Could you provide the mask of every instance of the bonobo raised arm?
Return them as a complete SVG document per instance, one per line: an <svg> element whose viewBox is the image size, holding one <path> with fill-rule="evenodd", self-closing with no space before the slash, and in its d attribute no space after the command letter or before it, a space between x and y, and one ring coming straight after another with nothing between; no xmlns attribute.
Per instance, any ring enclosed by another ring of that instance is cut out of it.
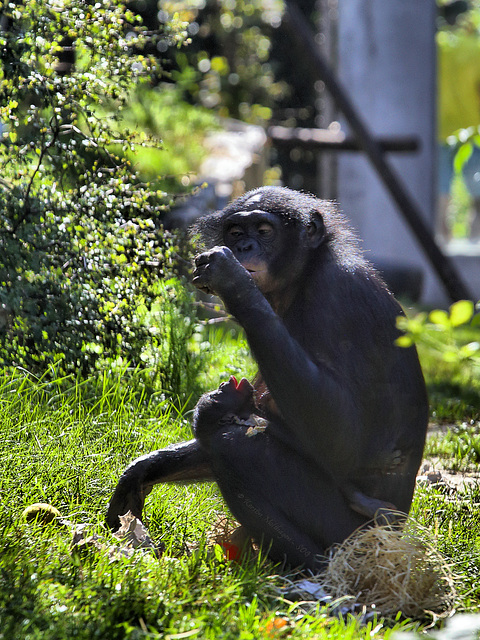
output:
<svg viewBox="0 0 480 640"><path fill-rule="evenodd" d="M428 414L425 386L415 350L396 347L396 317L403 312L372 266L366 262L348 225L332 204L283 188L261 188L242 197L219 212L203 217L196 226L205 250L196 259L193 283L200 289L217 295L243 328L259 368L253 387L245 380L228 382L201 398L196 409L193 428L196 439L136 459L123 474L109 506L107 521L112 528L118 527L118 516L130 509L140 518L146 494L156 482L216 480L232 513L254 538L263 543L273 559L320 570L324 551L370 520L378 509L408 512L423 450Z"/></svg>

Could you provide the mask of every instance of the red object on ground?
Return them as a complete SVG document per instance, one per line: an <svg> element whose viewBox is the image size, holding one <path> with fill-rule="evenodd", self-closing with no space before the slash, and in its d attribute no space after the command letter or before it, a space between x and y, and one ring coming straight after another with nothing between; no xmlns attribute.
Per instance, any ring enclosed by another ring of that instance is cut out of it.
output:
<svg viewBox="0 0 480 640"><path fill-rule="evenodd" d="M225 556L227 560L234 561L239 561L241 557L241 549L236 545L228 541L224 541L220 544L223 547Z"/></svg>

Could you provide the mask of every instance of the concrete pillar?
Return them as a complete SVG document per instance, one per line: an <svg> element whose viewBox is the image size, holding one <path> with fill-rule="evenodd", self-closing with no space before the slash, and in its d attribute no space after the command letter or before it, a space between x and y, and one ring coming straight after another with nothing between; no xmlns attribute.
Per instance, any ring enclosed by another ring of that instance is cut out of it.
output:
<svg viewBox="0 0 480 640"><path fill-rule="evenodd" d="M420 140L421 148L418 153L400 154L389 154L389 159L406 187L419 205L428 224L434 229L435 203L436 128L435 108L436 96L435 33L436 5L434 0L346 0L338 3L338 51L339 79L373 134L415 136ZM437 304L445 299L442 286L434 274L419 245L366 158L361 154L343 153L338 156L338 200L343 211L350 218L363 240L363 245L372 260L419 267L424 271L423 301Z"/></svg>

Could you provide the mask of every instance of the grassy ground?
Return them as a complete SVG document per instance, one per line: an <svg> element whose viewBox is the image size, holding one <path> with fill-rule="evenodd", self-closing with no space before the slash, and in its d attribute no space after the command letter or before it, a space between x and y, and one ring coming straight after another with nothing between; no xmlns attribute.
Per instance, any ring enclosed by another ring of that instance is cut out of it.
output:
<svg viewBox="0 0 480 640"><path fill-rule="evenodd" d="M134 394L134 385L125 386L107 379L94 385L36 384L21 374L0 379L1 468L0 477L0 639L147 638L238 638L279 637L302 638L388 638L393 630L417 627L415 622L381 619L362 625L356 618L338 619L321 610L306 614L297 605L278 597L275 587L282 583L278 569L262 559L240 566L224 560L221 554L206 550L205 538L225 508L217 490L211 485L156 488L148 498L146 511L150 535L166 544L166 553L160 561L150 553L113 561L104 553L77 554L70 549L71 532L66 527L27 525L20 517L24 508L35 502L49 502L74 524L87 523L103 540L111 542L103 524L105 508L116 481L128 461L143 453L190 436L189 415L154 397L148 403ZM427 485L418 487L412 514L430 529L438 547L452 565L457 577L460 610L480 610L480 517L480 489L472 487L466 495L442 486ZM480 411L472 405L469 424L454 434L441 435L429 443L427 453L457 470L479 468ZM220 349L214 333L209 336L214 362L205 375L204 384L211 389L227 374L253 370L244 344L227 335L224 339L225 349ZM439 389L438 370L426 362L429 383ZM455 423L457 416L446 409L448 395L434 405L444 407L444 417Z"/></svg>
<svg viewBox="0 0 480 640"><path fill-rule="evenodd" d="M433 342L433 347L419 344L419 353L428 388L432 421L437 423L474 422L480 420L480 361L466 360L459 362L449 362L442 359L440 352L434 348L435 342ZM457 329L458 346L479 341L479 328ZM453 338L452 349L458 349ZM436 336L436 341L440 340Z"/></svg>

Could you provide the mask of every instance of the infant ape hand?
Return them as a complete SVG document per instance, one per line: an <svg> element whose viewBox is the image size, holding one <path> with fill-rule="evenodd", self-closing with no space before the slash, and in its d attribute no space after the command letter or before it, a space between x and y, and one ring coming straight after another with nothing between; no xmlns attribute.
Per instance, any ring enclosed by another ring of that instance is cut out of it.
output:
<svg viewBox="0 0 480 640"><path fill-rule="evenodd" d="M195 269L193 275L193 284L201 290L207 293L218 295L223 298L230 291L236 290L244 282L253 283L253 280L249 273L235 257L229 248L222 246L217 246L210 250L195 257Z"/></svg>

